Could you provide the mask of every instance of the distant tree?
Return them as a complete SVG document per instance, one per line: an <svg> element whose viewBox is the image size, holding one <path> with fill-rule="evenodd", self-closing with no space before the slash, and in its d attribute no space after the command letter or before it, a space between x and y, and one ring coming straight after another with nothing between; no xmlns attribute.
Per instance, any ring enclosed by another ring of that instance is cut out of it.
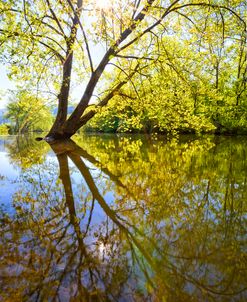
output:
<svg viewBox="0 0 247 302"><path fill-rule="evenodd" d="M12 130L15 133L24 133L30 131L34 131L38 130L41 131L48 130L52 123L52 116L50 111L48 107L44 103L41 99L39 99L32 95L24 91L20 91L12 96L8 105L7 106L6 118L8 118L11 124Z"/></svg>
<svg viewBox="0 0 247 302"><path fill-rule="evenodd" d="M0 135L7 135L9 131L9 129L7 125L5 124L0 124Z"/></svg>

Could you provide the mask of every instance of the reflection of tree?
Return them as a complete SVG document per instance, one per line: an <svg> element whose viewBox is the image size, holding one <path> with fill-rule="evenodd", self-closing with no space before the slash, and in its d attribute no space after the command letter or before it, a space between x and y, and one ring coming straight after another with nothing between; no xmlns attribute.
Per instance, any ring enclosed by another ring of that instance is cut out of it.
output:
<svg viewBox="0 0 247 302"><path fill-rule="evenodd" d="M47 153L49 149L48 145L44 142L38 142L33 138L35 137L26 136L22 135L24 136L16 136L16 137L15 141L10 144L7 145L9 152L9 156L12 163L19 166L24 170L30 167L35 164L40 164L44 161L46 153Z"/></svg>
<svg viewBox="0 0 247 302"><path fill-rule="evenodd" d="M144 143L137 139L131 142L124 140L97 143L93 140L87 142L84 150L71 141L50 145L57 156L60 172L60 183L56 184L56 166L51 163L45 166L46 171L36 171L36 175L26 177L32 190L33 194L24 191L17 195L16 205L17 215L12 219L3 215L0 248L4 260L0 265L0 270L3 278L0 285L3 290L2 298L9 297L16 301L32 299L43 301L49 298L55 301L63 298L67 302L71 296L77 301L118 301L125 296L124 301L150 300L155 301L244 301L245 275L246 266L244 252L244 201L246 197L246 176L244 172L236 173L234 150L226 151L228 160L224 166L219 164L224 148L217 144L215 148L211 142L200 144L196 141L179 146L155 143L151 148L144 148ZM81 184L83 190L78 190L69 162L79 171L84 180ZM109 191L114 192L114 205L106 198ZM96 218L97 206L101 208L101 219ZM214 153L213 163L207 161L207 155ZM241 154L242 148L237 155ZM236 190L238 184L240 189Z"/></svg>

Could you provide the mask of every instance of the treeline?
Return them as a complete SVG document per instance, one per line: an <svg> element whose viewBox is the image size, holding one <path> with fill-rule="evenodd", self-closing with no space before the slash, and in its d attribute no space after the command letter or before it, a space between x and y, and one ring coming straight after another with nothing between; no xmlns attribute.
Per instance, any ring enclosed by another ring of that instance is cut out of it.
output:
<svg viewBox="0 0 247 302"><path fill-rule="evenodd" d="M0 134L4 135L9 134L21 134L34 131L39 132L48 131L52 124L54 117L52 116L51 109L47 104L46 101L30 93L25 90L19 90L18 92L12 93L4 115L5 122L0 125Z"/></svg>

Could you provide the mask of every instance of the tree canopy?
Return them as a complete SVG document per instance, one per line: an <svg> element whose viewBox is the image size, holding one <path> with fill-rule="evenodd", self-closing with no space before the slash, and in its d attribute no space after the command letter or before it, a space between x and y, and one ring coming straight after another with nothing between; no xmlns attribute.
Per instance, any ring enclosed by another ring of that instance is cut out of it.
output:
<svg viewBox="0 0 247 302"><path fill-rule="evenodd" d="M80 0L72 1L38 0L33 3L27 0L9 1L0 0L1 19L0 34L1 60L10 64L10 77L30 87L34 87L42 94L48 94L58 105L57 117L47 137L56 138L68 138L89 121L100 109L108 104L110 100L129 99L131 110L135 111L136 120L135 124L146 119L150 125L155 121L155 127L167 130L177 128L177 124L183 128L191 128L189 121L194 121L192 128L196 128L197 120L210 118L202 124L208 129L222 125L222 116L231 115L227 120L237 120L245 109L246 83L246 25L245 21L246 7L245 1L236 0L206 1L196 1L178 0L174 1L154 0L98 1L94 0L84 1ZM72 114L68 115L68 103L72 96L72 89L79 83L76 90L77 104ZM174 112L186 112L175 117ZM138 114L146 109L149 111L142 115ZM117 106L122 102L116 101Z"/></svg>

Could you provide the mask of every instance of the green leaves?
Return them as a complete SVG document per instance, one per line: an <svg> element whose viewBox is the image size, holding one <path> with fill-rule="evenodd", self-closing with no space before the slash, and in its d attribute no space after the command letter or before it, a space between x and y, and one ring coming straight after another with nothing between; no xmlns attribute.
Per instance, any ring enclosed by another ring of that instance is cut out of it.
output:
<svg viewBox="0 0 247 302"><path fill-rule="evenodd" d="M5 124L0 124L0 135L8 135L9 129L7 125Z"/></svg>
<svg viewBox="0 0 247 302"><path fill-rule="evenodd" d="M14 94L7 107L6 117L10 120L12 132L17 133L24 133L24 132L37 130L41 131L48 130L52 122L52 118L50 110L45 104L43 100L37 98L36 96L32 95L25 91L19 91L18 93Z"/></svg>

